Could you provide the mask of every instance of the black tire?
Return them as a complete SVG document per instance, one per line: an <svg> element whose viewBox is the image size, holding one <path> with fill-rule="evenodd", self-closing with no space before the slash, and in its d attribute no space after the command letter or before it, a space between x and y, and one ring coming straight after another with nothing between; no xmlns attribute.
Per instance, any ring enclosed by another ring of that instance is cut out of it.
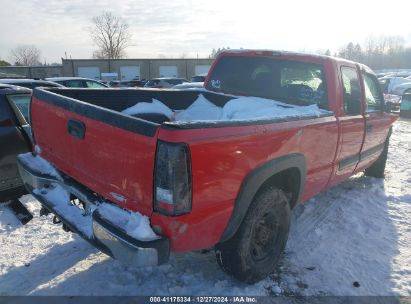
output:
<svg viewBox="0 0 411 304"><path fill-rule="evenodd" d="M384 148L382 152L376 161L368 168L363 173L367 176L378 178L384 178L385 176L385 168L388 155L389 140L391 133L391 129L388 135L384 145Z"/></svg>
<svg viewBox="0 0 411 304"><path fill-rule="evenodd" d="M235 235L229 240L216 246L216 256L219 266L227 273L239 280L248 283L254 283L264 278L275 270L277 264L285 247L288 237L290 221L290 208L289 201L282 190L275 188L268 188L258 192L251 205L243 221Z"/></svg>

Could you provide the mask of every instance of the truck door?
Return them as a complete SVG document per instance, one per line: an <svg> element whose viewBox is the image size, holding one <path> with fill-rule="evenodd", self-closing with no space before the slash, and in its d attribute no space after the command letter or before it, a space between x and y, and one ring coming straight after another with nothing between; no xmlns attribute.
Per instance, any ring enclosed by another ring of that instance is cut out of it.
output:
<svg viewBox="0 0 411 304"><path fill-rule="evenodd" d="M360 77L355 66L342 66L340 70L341 74L340 82L341 82L343 91L342 102L342 114L339 119L341 134L339 151L337 155L335 173L333 179L330 183L333 185L345 179L353 173L359 161L361 149L363 143L365 122L362 114L361 99L361 92Z"/></svg>
<svg viewBox="0 0 411 304"><path fill-rule="evenodd" d="M12 194L10 191L22 186L22 182L19 175L17 167L16 158L18 154L27 152L31 149L28 140L23 133L23 131L19 126L19 121L17 115L14 114L8 104L5 95L0 96L0 176L0 201L8 200L12 198ZM16 95L17 97L21 96L26 97L28 103L30 96L22 95Z"/></svg>
<svg viewBox="0 0 411 304"><path fill-rule="evenodd" d="M384 148L384 144L389 131L389 126L392 121L392 116L389 114L384 112L384 98L377 78L372 74L363 69L361 73L364 91L363 97L364 96L366 128L366 132L363 146L362 147L360 157L360 162L356 171L359 172L376 160Z"/></svg>

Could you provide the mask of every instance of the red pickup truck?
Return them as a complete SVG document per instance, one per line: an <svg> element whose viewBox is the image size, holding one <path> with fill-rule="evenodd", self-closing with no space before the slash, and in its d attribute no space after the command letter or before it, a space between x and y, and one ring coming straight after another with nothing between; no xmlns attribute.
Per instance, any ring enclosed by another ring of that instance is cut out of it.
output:
<svg viewBox="0 0 411 304"><path fill-rule="evenodd" d="M76 232L108 255L132 265L157 265L167 261L171 252L183 252L214 248L218 262L224 271L245 282L256 282L272 272L286 244L290 221L290 213L294 206L362 171L371 176L383 177L391 128L397 117L384 111L384 99L377 79L372 71L364 65L332 57L273 51L241 50L221 53L215 61L205 82L204 89L186 91L143 89L110 90L66 89L35 89L31 103L31 122L35 147L33 154L20 155L19 170L27 189L70 230ZM131 109L137 105L140 110L133 113Z"/></svg>

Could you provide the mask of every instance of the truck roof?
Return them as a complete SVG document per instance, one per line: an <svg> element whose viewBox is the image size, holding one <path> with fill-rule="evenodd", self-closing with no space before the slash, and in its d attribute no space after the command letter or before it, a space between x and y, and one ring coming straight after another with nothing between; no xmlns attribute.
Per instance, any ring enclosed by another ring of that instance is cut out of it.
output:
<svg viewBox="0 0 411 304"><path fill-rule="evenodd" d="M374 73L369 67L363 64L342 58L324 55L299 52L286 51L282 50L255 49L229 49L221 52L220 54L221 56L230 55L258 56L279 57L299 57L302 59L308 59L310 58L323 61L343 62L353 64L357 64L359 65L368 72Z"/></svg>

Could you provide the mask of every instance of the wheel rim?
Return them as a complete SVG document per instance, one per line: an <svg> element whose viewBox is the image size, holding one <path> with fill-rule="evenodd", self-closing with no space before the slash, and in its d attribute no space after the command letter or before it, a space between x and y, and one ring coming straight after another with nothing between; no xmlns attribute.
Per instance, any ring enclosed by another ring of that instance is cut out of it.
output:
<svg viewBox="0 0 411 304"><path fill-rule="evenodd" d="M250 250L252 258L256 261L261 261L268 257L272 251L271 249L275 244L279 230L279 224L274 214L270 213L265 213L254 225L252 234Z"/></svg>

